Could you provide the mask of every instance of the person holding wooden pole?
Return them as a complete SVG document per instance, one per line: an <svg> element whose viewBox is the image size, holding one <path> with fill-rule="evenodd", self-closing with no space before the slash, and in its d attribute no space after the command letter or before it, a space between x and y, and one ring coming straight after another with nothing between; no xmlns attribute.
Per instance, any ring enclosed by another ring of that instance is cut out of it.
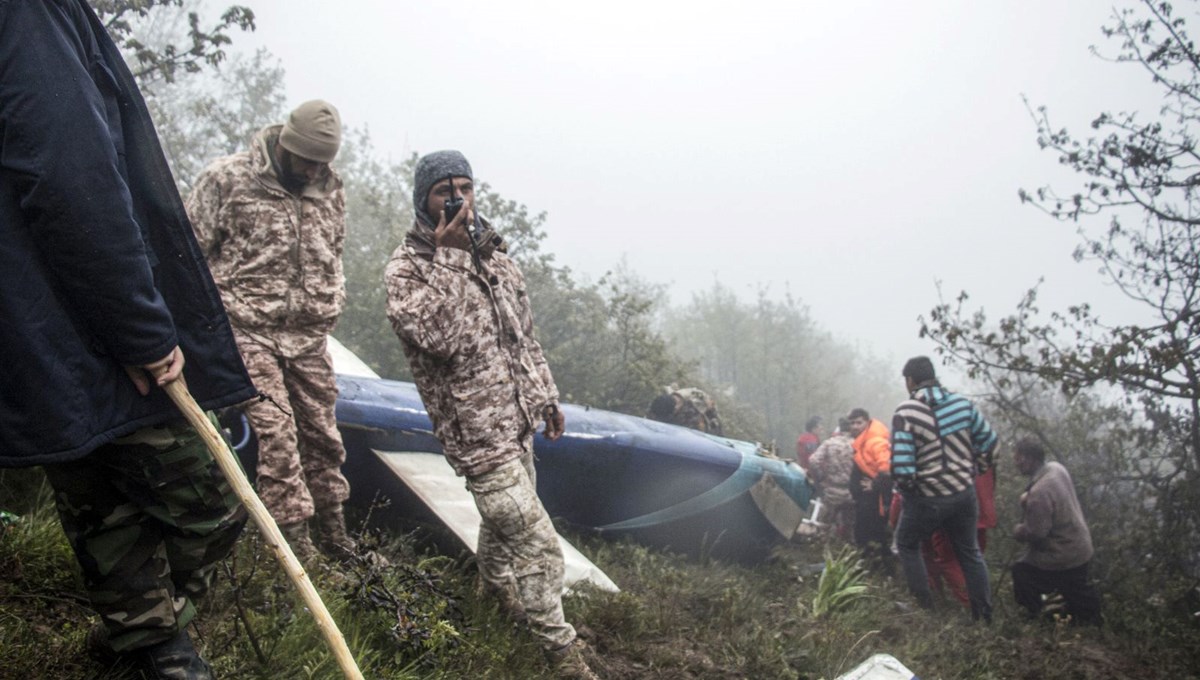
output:
<svg viewBox="0 0 1200 680"><path fill-rule="evenodd" d="M196 613L194 603L211 585L216 563L230 552L248 516L202 438L182 417L162 388L187 384L205 410L243 402L257 394L242 363L213 281L199 251L137 83L93 10L82 0L11 0L0 3L0 322L0 467L44 465L66 534L81 566L85 588L102 622L89 636L90 646L121 655L145 675L156 678L212 678L211 670L195 649L185 628Z"/></svg>

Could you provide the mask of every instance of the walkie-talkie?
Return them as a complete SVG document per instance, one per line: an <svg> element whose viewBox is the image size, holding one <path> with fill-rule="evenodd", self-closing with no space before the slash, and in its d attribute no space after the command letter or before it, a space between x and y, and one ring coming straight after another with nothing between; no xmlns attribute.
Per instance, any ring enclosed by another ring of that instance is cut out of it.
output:
<svg viewBox="0 0 1200 680"><path fill-rule="evenodd" d="M465 204L465 200L457 195L454 184L454 176L450 174L447 178L450 187L451 197L445 203L443 207L445 219L447 224L452 221ZM469 221L466 227L470 244L472 258L477 272L482 275L483 271L477 241L477 223L478 215Z"/></svg>
<svg viewBox="0 0 1200 680"><path fill-rule="evenodd" d="M452 221L462 207L464 206L465 202L463 198L458 196L454 184L454 176L450 175L446 179L449 184L451 195L450 199L446 201L443 208L446 222Z"/></svg>

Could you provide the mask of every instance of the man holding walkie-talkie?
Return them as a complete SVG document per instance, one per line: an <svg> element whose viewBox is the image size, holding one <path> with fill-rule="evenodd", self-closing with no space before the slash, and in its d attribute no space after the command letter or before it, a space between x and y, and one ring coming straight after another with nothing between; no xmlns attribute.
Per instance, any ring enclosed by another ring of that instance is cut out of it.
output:
<svg viewBox="0 0 1200 680"><path fill-rule="evenodd" d="M563 434L565 421L558 407L558 392L539 343L533 336L533 321L522 273L506 252L504 241L474 209L473 174L467 159L458 151L440 151L422 157L416 166L413 199L416 221L387 266L388 315L412 369L413 377L449 463L465 479L482 517L477 553L479 571L484 583L513 617L527 622L561 677L596 678L584 658L586 648L564 618L561 599L564 565L557 534L537 495L532 443L538 425L545 421L544 436L553 441Z"/></svg>

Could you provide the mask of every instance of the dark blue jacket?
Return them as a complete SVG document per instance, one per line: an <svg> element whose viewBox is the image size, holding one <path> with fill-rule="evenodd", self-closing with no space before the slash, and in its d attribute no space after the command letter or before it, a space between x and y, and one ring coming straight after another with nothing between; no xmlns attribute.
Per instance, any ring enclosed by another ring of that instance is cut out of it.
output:
<svg viewBox="0 0 1200 680"><path fill-rule="evenodd" d="M121 365L142 365L165 357L177 343L184 350L187 386L205 409L247 400L256 393L243 366L211 276L204 264L136 82L99 20L83 0L0 0L0 466L18 466L74 460L118 436L180 416L162 390L154 389L149 397L140 397Z"/></svg>

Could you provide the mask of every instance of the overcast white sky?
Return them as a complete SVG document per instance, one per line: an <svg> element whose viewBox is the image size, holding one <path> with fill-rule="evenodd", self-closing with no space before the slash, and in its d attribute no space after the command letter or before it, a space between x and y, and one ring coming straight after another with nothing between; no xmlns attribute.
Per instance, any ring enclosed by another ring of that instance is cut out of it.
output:
<svg viewBox="0 0 1200 680"><path fill-rule="evenodd" d="M442 148L460 148L471 161L478 180L548 216L548 248L561 262L594 279L625 257L632 269L651 281L668 284L677 304L719 279L750 300L760 284L801 298L822 326L881 355L903 358L933 349L917 338L917 317L937 303L936 280L951 297L964 288L994 316L1013 309L1022 292L1044 275L1044 310L1084 300L1120 315L1128 311L1088 266L1072 262L1075 233L1017 200L1017 190L1054 182L1066 191L1078 182L1035 144L1035 129L1020 96L1049 107L1056 122L1081 131L1103 108L1154 110L1159 101L1136 67L1108 64L1088 54L1090 44L1114 54L1116 46L1099 31L1112 9L1094 0L984 2L662 2L557 2L468 0L441 2L245 0L258 16L257 33L235 38L235 49L268 48L287 70L289 105L321 97L337 104L347 125L370 127L378 153L394 160Z"/></svg>

